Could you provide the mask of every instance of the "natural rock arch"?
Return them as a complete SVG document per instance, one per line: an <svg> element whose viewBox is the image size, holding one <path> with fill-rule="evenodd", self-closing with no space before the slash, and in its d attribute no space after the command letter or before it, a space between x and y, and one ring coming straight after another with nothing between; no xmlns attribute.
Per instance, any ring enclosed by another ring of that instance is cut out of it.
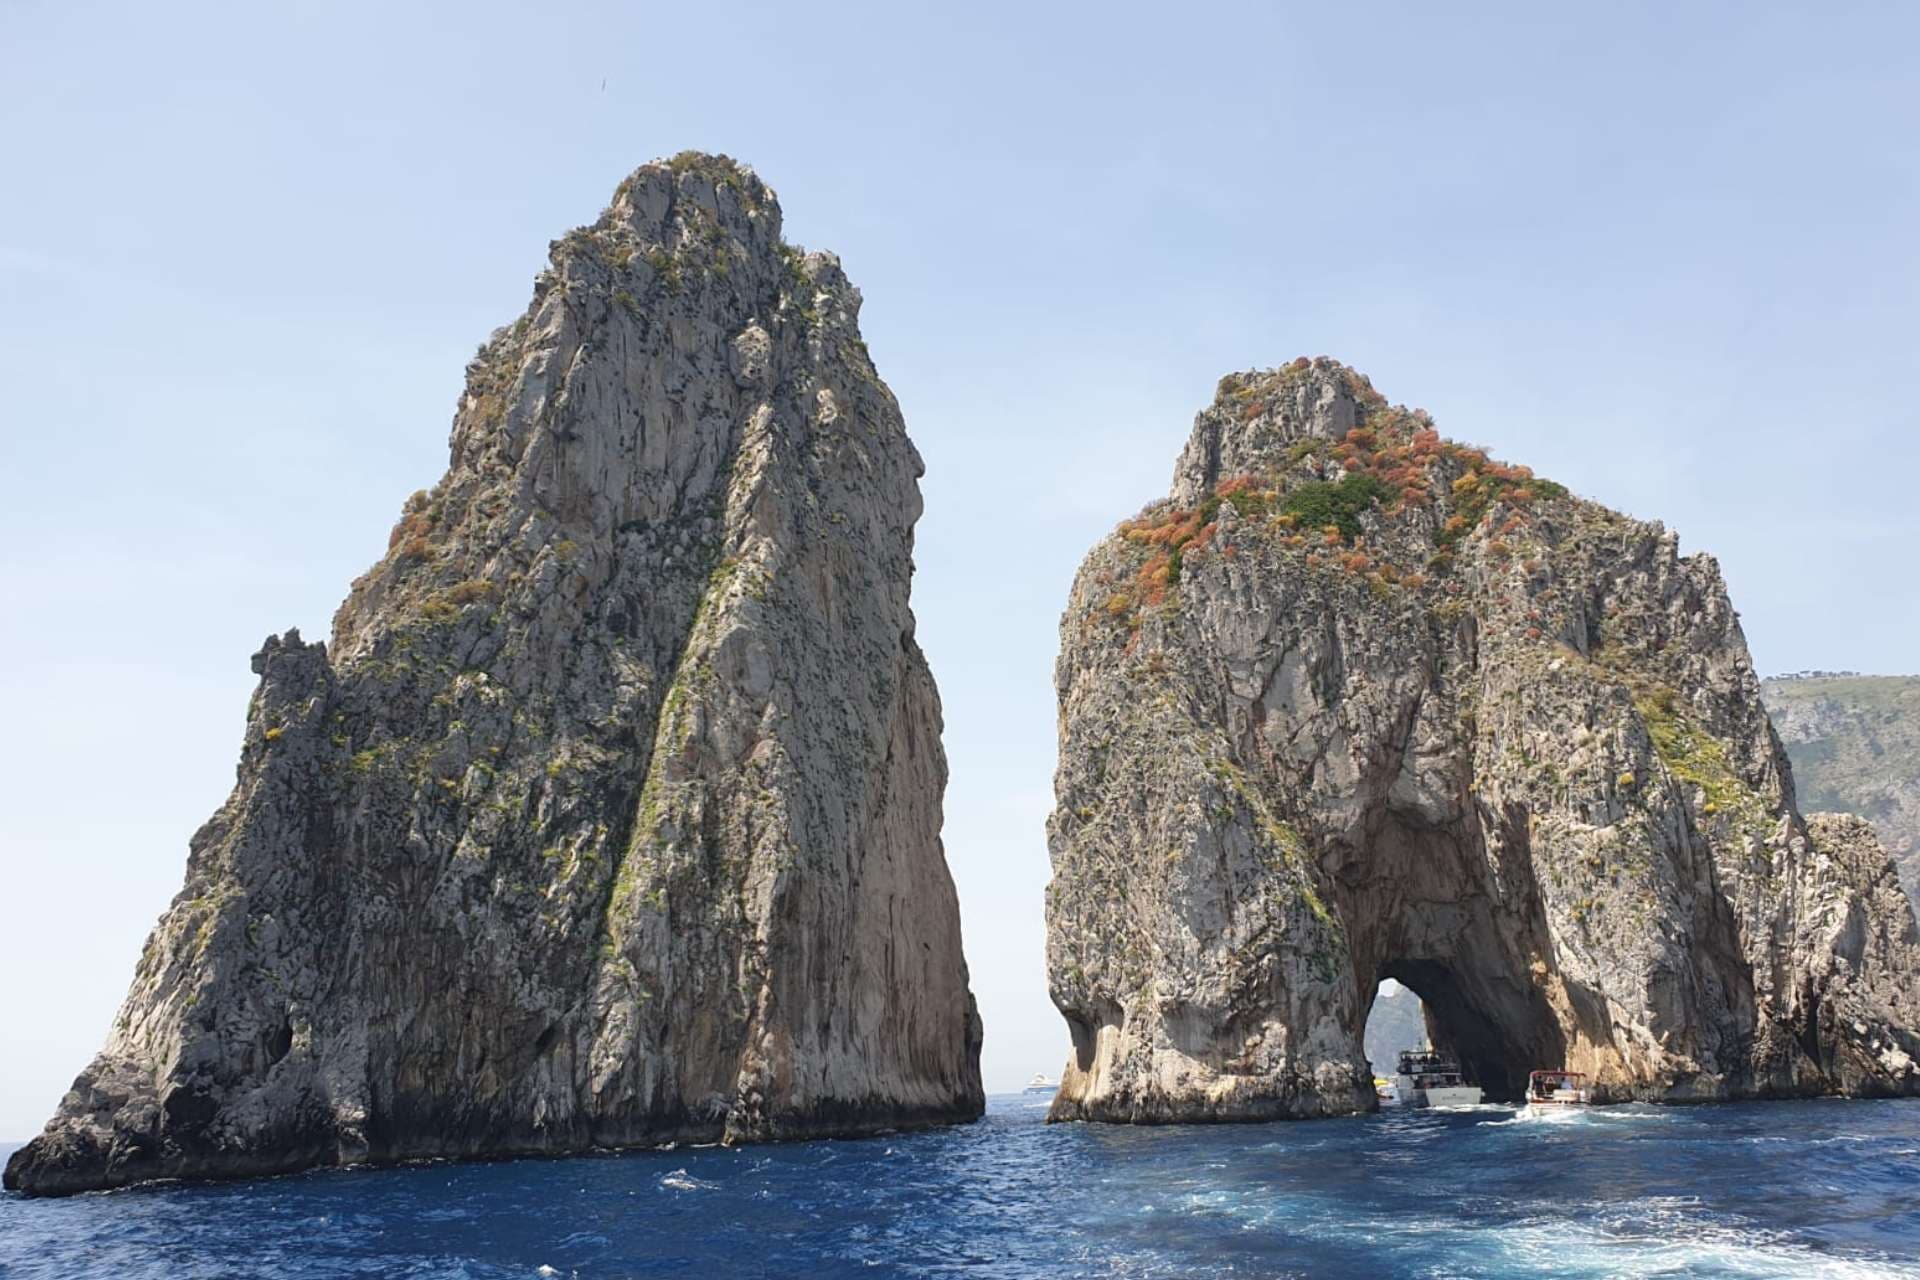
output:
<svg viewBox="0 0 1920 1280"><path fill-rule="evenodd" d="M1516 933L1491 910L1492 898L1475 885L1473 866L1419 868L1417 861L1429 857L1461 862L1472 855L1432 835L1404 844L1404 860L1375 859L1374 874L1363 884L1348 887L1335 877L1340 916L1350 922L1351 968L1361 999L1355 1011L1356 1037L1362 1038L1380 980L1394 978L1423 1002L1430 1042L1458 1058L1469 1080L1481 1085L1490 1099L1518 1098L1529 1069L1566 1060L1567 1042L1542 975L1535 970L1533 940L1545 933L1545 921L1537 900L1520 909L1521 929ZM1374 1063L1375 1072L1390 1074L1391 1063ZM1394 868L1382 877L1379 862ZM1444 892L1448 882L1464 891Z"/></svg>
<svg viewBox="0 0 1920 1280"><path fill-rule="evenodd" d="M1396 976L1428 999L1435 1029L1494 1094L1514 1094L1529 1068L1565 1066L1594 1076L1603 1099L1918 1092L1920 938L1884 855L1862 823L1829 816L1803 821L1718 569L1708 556L1681 557L1672 534L1571 497L1564 488L1440 438L1424 414L1388 405L1360 375L1324 359L1225 379L1179 461L1172 492L1095 548L1075 579L1056 672L1062 726L1048 906L1051 992L1074 1037L1054 1117L1145 1121L1321 1115L1373 1107L1361 1044L1377 980Z"/></svg>

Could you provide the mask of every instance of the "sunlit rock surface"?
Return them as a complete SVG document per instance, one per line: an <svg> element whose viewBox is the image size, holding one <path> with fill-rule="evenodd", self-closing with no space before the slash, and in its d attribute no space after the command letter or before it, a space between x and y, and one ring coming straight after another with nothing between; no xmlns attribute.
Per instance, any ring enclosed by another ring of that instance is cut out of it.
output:
<svg viewBox="0 0 1920 1280"><path fill-rule="evenodd" d="M1325 359L1224 379L1177 463L1172 491L1093 549L1072 586L1057 667L1061 738L1047 915L1051 993L1074 1039L1053 1118L1128 1121L1251 1120L1371 1109L1361 1034L1377 982L1394 976L1425 999L1432 1033L1493 1096L1513 1096L1537 1066L1589 1072L1602 1099L1920 1093L1920 940L1888 859L1863 822L1803 817L1717 566L1658 525L1625 518L1439 435L1423 413L1390 406L1361 375Z"/></svg>
<svg viewBox="0 0 1920 1280"><path fill-rule="evenodd" d="M869 1132L977 1117L980 1039L939 832L945 773L938 695L916 641L908 594L921 462L855 327L860 298L833 257L787 246L772 191L730 160L689 154L635 172L597 222L556 241L525 315L487 340L469 367L444 479L407 502L387 556L355 584L324 647L290 632L263 645L234 794L193 840L185 886L152 935L107 1043L42 1135L8 1162L6 1186L53 1194L159 1177L255 1175L321 1164Z"/></svg>

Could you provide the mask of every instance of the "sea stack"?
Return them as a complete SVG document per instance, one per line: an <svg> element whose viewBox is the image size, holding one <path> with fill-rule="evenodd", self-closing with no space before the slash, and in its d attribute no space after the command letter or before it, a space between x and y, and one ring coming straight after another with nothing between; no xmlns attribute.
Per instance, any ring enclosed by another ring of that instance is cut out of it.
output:
<svg viewBox="0 0 1920 1280"><path fill-rule="evenodd" d="M1442 438L1424 412L1390 405L1361 375L1325 358L1224 378L1177 463L1172 490L1093 549L1071 589L1056 674L1061 730L1047 915L1051 993L1074 1042L1052 1118L1130 1122L1254 1120L1357 1112L1375 1107L1361 1043L1378 981L1397 977L1426 1000L1430 1033L1494 1097L1513 1098L1535 1067L1588 1072L1600 1100L1920 1094L1920 937L1887 855L1863 821L1797 812L1792 779L1715 561L1681 554L1674 534L1573 497L1561 486Z"/></svg>
<svg viewBox="0 0 1920 1280"><path fill-rule="evenodd" d="M773 192L730 159L687 153L631 174L598 220L555 241L524 316L491 336L468 367L444 479L407 500L384 559L353 585L327 644L271 636L252 660L258 677L232 797L192 839L185 886L153 932L104 1050L80 1076L44 1133L8 1162L5 1186L50 1195L158 1178L261 1175L320 1165L835 1135L971 1120L981 1114L980 1037L940 835L945 774L938 695L915 637L909 595L922 463L856 328L860 297L833 256L786 245Z"/></svg>

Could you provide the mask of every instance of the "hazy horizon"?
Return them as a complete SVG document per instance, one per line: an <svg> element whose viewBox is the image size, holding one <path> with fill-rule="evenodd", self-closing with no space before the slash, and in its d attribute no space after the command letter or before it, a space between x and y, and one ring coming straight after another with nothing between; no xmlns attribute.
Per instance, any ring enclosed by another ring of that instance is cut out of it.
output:
<svg viewBox="0 0 1920 1280"><path fill-rule="evenodd" d="M0 673L11 730L0 750L0 1027L0 1139L30 1138L103 1039L147 933L182 881L187 839L230 789L260 639L294 625L319 638L351 580L379 558L405 495L438 479L463 368L478 341L522 311L550 240L596 216L622 176L644 161L694 147L737 156L779 192L791 241L836 252L865 297L863 333L927 463L913 605L946 711L947 831L993 1091L1060 1070L1066 1029L1046 998L1041 921L1054 747L1054 629L1079 557L1166 485L1190 424L1223 373L1325 352L1362 369L1390 399L1428 408L1442 429L1633 515L1662 519L1720 559L1761 672L1920 670L1913 336L1920 328L1920 154L1910 58L1920 14L1896 7L1627 6L1573 19L1518 4L1453 15L1416 6L1055 10L992 4L928 16L882 5L682 11L582 2L562 22L532 6L18 4L0 13L0 109L15 183L0 213L0 370L8 375Z"/></svg>

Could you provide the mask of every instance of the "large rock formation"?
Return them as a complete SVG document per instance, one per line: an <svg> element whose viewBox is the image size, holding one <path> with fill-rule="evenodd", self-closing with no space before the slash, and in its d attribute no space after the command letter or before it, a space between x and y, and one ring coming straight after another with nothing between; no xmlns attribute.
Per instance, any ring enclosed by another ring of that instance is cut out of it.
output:
<svg viewBox="0 0 1920 1280"><path fill-rule="evenodd" d="M1773 723L1787 751L1804 805L1846 812L1869 820L1892 856L1910 897L1920 901L1920 677L1890 677L1849 674L1804 675L1767 679L1762 693Z"/></svg>
<svg viewBox="0 0 1920 1280"><path fill-rule="evenodd" d="M53 1194L159 1177L254 1175L319 1164L837 1134L969 1119L980 1114L979 1029L962 956L956 899L939 842L945 772L938 697L915 638L908 591L921 462L855 328L860 298L833 257L786 246L772 191L732 161L689 154L633 173L597 222L556 241L525 316L490 337L469 367L444 480L408 501L386 557L352 587L328 645L271 637L252 661L259 676L232 798L192 840L186 884L152 935L109 1039L42 1135L8 1162L6 1186Z"/></svg>
<svg viewBox="0 0 1920 1280"><path fill-rule="evenodd" d="M1280 370L1225 378L1178 462L1171 493L1095 547L1078 574L1064 620L1057 672L1061 733L1048 912L1051 993L1074 1039L1054 1119L1243 1120L1370 1110L1361 1036L1378 981L1394 976L1425 999L1431 1031L1494 1096L1513 1096L1530 1068L1563 1066L1593 1074L1601 1097L1674 1100L1773 1095L1920 1093L1920 938L1886 857L1863 822L1831 816L1804 821L1716 564L1680 553L1673 534L1571 497L1563 488L1439 438L1424 413L1389 406L1361 376L1330 361L1300 361Z"/></svg>

